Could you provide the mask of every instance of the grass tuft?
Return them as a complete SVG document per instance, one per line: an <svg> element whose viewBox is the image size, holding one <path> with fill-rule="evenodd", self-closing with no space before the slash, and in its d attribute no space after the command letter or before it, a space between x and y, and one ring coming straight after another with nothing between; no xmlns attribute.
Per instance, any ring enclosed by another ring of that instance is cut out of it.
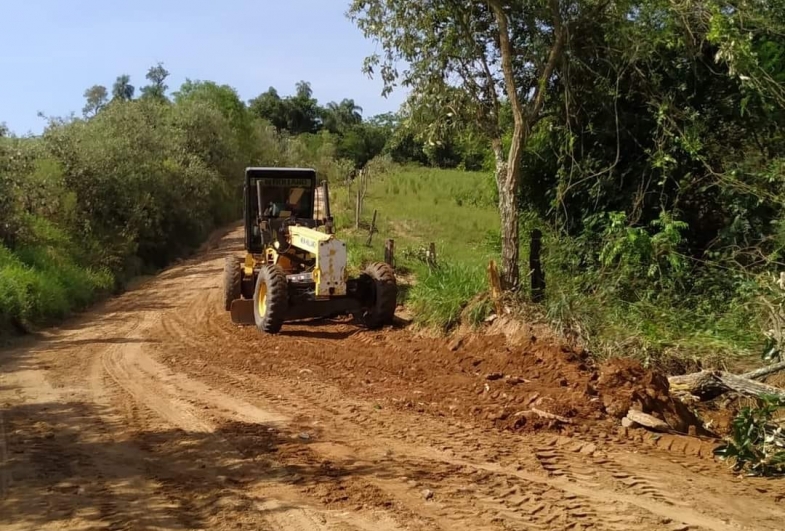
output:
<svg viewBox="0 0 785 531"><path fill-rule="evenodd" d="M475 266L452 264L446 264L432 270L424 267L419 268L416 284L408 292L408 302L415 315L415 321L424 326L447 331L464 319L471 324L478 324L488 315L490 304L487 298L477 298L488 288L483 268Z"/></svg>

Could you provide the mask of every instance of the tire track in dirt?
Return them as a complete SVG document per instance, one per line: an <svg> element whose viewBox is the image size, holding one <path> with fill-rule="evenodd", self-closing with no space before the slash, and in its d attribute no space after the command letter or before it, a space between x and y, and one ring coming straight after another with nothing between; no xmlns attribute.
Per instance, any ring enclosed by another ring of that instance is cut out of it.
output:
<svg viewBox="0 0 785 531"><path fill-rule="evenodd" d="M267 426L277 426L287 421L285 417L259 408L170 370L147 356L140 345L120 350L113 349L101 356L103 371L138 404L147 408L166 423L190 433L198 433L207 436L203 450L226 454L237 453L227 436L216 434L216 420L252 423ZM270 528L286 531L327 529L327 521L339 521L342 529L358 529L355 523L362 522L361 528L379 528L375 522L362 520L359 516L345 517L337 520L331 516L326 516L304 505L282 504L273 500L262 503L252 502ZM206 514L216 513L218 502L231 504L232 498L237 506L246 505L240 492L230 489L217 498L201 506L199 510ZM200 411L200 404L202 412L208 411L213 418L207 420ZM269 470L259 470L259 477L269 476ZM165 319L160 322L162 327L176 320ZM395 529L389 522L386 529ZM235 455L235 459L242 460L241 456ZM174 330L169 326L168 334Z"/></svg>
<svg viewBox="0 0 785 531"><path fill-rule="evenodd" d="M458 374L455 358L440 356L429 365L415 359L430 356L429 343L397 331L360 331L344 321L290 325L281 336L269 337L231 325L220 303L221 265L228 238L211 250L167 271L84 319L83 324L29 352L53 367L46 374L61 387L47 397L41 370L28 369L28 387L43 392L35 401L84 400L74 414L83 419L74 438L100 441L100 452L69 446L66 440L42 438L41 449L54 466L83 467L100 479L84 492L101 514L95 526L117 529L135 527L302 530L392 531L416 529L499 531L503 529L591 529L596 531L778 529L785 514L768 495L759 497L748 484L732 481L697 459L674 457L636 443L587 435L560 436L552 433L503 433L477 418L452 413L452 406L472 407L464 391L484 375ZM428 393L435 382L461 392L461 398ZM498 397L476 396L487 407ZM66 467L60 475L67 478L74 473ZM34 470L50 470L48 461ZM411 359L412 367L394 361ZM70 497L56 502L63 509ZM496 395L506 389L494 384Z"/></svg>
<svg viewBox="0 0 785 531"><path fill-rule="evenodd" d="M10 486L10 475L8 469L9 465L5 425L2 411L0 411L0 499L5 498Z"/></svg>
<svg viewBox="0 0 785 531"><path fill-rule="evenodd" d="M576 461L566 452L558 451L560 460L554 467L558 474L541 475L476 461L478 457L475 444L460 451L464 458L453 456L462 444L461 436L471 440L476 434L453 432L450 442L428 441L417 435L407 443L401 443L393 426L380 427L374 419L357 408L347 404L348 413L340 413L341 403L333 398L300 395L299 382L274 382L273 378L258 379L248 375L238 379L225 370L223 375L248 389L249 380L264 400L276 402L276 407L300 412L319 403L331 403L333 407L321 414L338 415L340 421L332 427L340 433L365 432L372 442L365 442L363 446L393 447L398 458L395 467L415 471L432 470L436 478L428 486L437 492L443 491L440 480L455 484L455 477L467 476L479 495L474 501L479 508L471 513L479 521L516 522L548 529L555 529L556 522L572 523L581 522L596 529L687 529L691 527L722 530L732 529L720 520L695 512L667 497L663 489L649 488L654 491L653 501L640 500L641 491L630 495L604 489L599 481L591 481L597 474L572 470ZM434 514L437 519L443 520L458 511L465 500L458 500L458 505L450 505L448 511ZM354 441L347 441L346 453L363 454ZM376 483L396 496L396 488L391 481ZM428 443L453 449L450 454L423 446ZM518 500L508 498L509 491L526 492L526 498ZM554 451L557 438L553 437L541 450ZM456 469L440 473L434 471L445 465ZM586 447L586 443L565 439L571 444ZM638 512L620 509L627 506L636 507ZM318 417L320 412L310 411L308 417ZM467 524L459 519L451 525ZM337 445L332 443L328 446L334 451ZM675 520L675 525L661 523ZM282 387L289 385L290 389L284 391ZM573 482L583 486L574 488Z"/></svg>
<svg viewBox="0 0 785 531"><path fill-rule="evenodd" d="M707 504L703 507L704 496L689 483L707 480L699 475L689 476L685 481L684 491L675 491L668 485L688 471L679 465L671 465L673 476L656 472L658 468L669 463L652 459L656 464L651 473L631 472L635 467L626 468L616 457L606 456L604 451L593 450L591 456L574 450L589 449L596 444L562 437L562 443L557 444L558 436L526 436L545 458L550 451L554 453L551 470L557 478L562 476L569 480L582 481L592 488L598 483L610 489L611 498L618 493L643 497L642 509L653 512L664 519L672 518L676 523L665 528L686 528L678 521L685 512L683 492L691 492L685 499L690 501L693 509L687 508L688 521L697 528L728 529L728 525L711 515L717 510L721 515L724 500L720 502L709 495ZM465 453L473 459L505 460L504 452L477 444L477 431L443 427L423 428L422 433L417 433L417 426L380 420L373 409L357 407L350 401L342 404L336 393L313 391L324 387L313 381L309 372L297 376L309 381L297 380L293 377L276 382L274 377L269 376L262 378L245 373L241 376L225 368L221 376L233 387L240 386L247 392L261 394L263 400L277 401L277 408L286 407L280 394L289 392L289 400L298 404L331 404L322 408L323 416L337 416L341 419L356 423L373 438L394 433L397 438L416 445L428 444L438 448L457 450L462 441L466 443ZM775 513L770 509L762 512L769 529L778 529ZM511 435L506 446L521 444L521 438ZM436 439L429 434L442 433L450 439ZM343 427L339 426L341 432L350 432L359 428ZM625 497L621 503L639 504ZM529 459L524 459L525 466L531 470ZM417 421L422 425L428 424L423 417ZM715 466L712 470L715 475L722 468ZM649 498L656 502L653 506L644 499ZM756 521L757 517L744 518L750 522ZM214 367L208 365L205 369L219 371ZM749 494L745 492L745 499L750 502ZM606 446L599 440L596 445ZM602 499L596 501L601 505Z"/></svg>
<svg viewBox="0 0 785 531"><path fill-rule="evenodd" d="M610 484L619 492L631 492L637 496L648 498L674 506L689 506L668 492L668 486L662 482L649 479L626 470L612 459L596 455L598 453L596 443L572 440L568 438L555 438L545 446L535 446L534 455L548 474L555 477L562 477L592 485ZM576 460L575 453L580 456Z"/></svg>
<svg viewBox="0 0 785 531"><path fill-rule="evenodd" d="M213 365L232 367L226 372L234 372L235 385L254 377L253 372L271 369L273 373L285 375L277 387L267 377L254 381L252 387L260 398L282 408L292 396L292 391L305 392L295 401L307 404L333 404L322 409L321 417L338 416L343 420L341 409L333 396L326 396L322 391L308 392L317 386L319 364L330 357L329 339L315 342L304 338L316 334L326 337L346 337L342 347L357 352L356 374L347 374L360 390L365 384L360 380L363 369L362 346L385 348L390 356L403 352L409 346L393 340L391 335L380 332L352 332L352 326L341 324L317 327L290 325L289 337L275 338L257 337L246 329L238 329L220 320L224 314L215 309L207 314L206 321L210 326L203 329L210 334L215 334L228 344L216 349L223 353L235 350L248 359L238 364L233 354L210 357L210 351L217 348L208 335L192 343L202 365L196 372L202 375ZM550 444L538 449L541 459L532 456L538 467L544 471L550 468L554 476L593 485L598 483L610 492L648 499L674 511L682 511L685 491L674 491L671 484L676 478L665 476L656 469L637 471L633 465L622 466L618 458L597 451L581 454L580 450L601 443L590 436L586 441L577 442L578 458L570 455L574 452L559 447L555 453ZM666 461L674 461L678 465L669 467L682 476L687 470L696 475L689 477L689 481L703 482L706 475L716 475L723 472L719 466L705 466L703 460L683 459L669 455ZM256 355L253 350L272 349L277 354L279 346L293 352L298 349L313 348L318 355L313 362L306 362L298 369L296 364L279 355L271 355L271 362L267 362L264 354ZM711 515L717 508L721 514L722 505L716 497L704 510L698 500L703 499L699 490L681 481L690 493L686 498L693 507L694 522L700 523L705 515ZM355 419L357 426L367 429L377 421L373 415L360 412ZM431 438L427 434L404 438L414 444L426 443ZM504 457L504 450L494 449L486 452L490 458ZM641 445L623 440L619 442L635 451L641 451ZM383 380L375 383L381 390L375 394L384 396ZM719 528L728 528L719 520L714 518L713 523ZM477 445L469 440L467 448L477 452ZM749 489L737 488L749 500ZM684 453L687 458L692 453L685 446ZM678 444L670 443L675 451L679 452ZM526 438L535 442L540 438L535 436ZM414 379L413 386L425 384ZM217 299L210 303L217 308ZM361 391L362 396L370 394Z"/></svg>

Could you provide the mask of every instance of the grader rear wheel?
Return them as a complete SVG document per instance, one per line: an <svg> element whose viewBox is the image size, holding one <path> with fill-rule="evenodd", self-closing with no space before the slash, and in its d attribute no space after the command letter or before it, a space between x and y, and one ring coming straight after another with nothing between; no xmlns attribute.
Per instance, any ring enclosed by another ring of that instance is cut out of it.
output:
<svg viewBox="0 0 785 531"><path fill-rule="evenodd" d="M242 262L240 257L231 256L226 258L224 269L224 295L225 311L231 311L232 301L241 298Z"/></svg>
<svg viewBox="0 0 785 531"><path fill-rule="evenodd" d="M259 330L268 333L274 334L279 332L283 324L288 308L288 286L285 272L278 265L266 265L261 268L258 275L253 297L254 319L256 325Z"/></svg>
<svg viewBox="0 0 785 531"><path fill-rule="evenodd" d="M393 322L397 301L397 285L394 272L391 266L385 263L373 263L366 268L362 275L370 279L373 285L373 298L363 314L363 321L368 328L375 329Z"/></svg>

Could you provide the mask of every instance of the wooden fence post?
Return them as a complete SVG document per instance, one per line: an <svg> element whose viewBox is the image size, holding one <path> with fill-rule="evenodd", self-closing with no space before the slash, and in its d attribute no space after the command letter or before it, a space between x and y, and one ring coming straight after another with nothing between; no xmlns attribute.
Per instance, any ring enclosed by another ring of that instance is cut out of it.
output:
<svg viewBox="0 0 785 531"><path fill-rule="evenodd" d="M363 168L359 172L358 176L354 179L357 184L357 190L355 210L355 229L359 229L361 220L364 198L367 192L368 182L368 173L367 168Z"/></svg>
<svg viewBox="0 0 785 531"><path fill-rule="evenodd" d="M376 229L377 210L375 208L374 210L372 220L366 245L370 247L372 245L372 241L373 235Z"/></svg>
<svg viewBox="0 0 785 531"><path fill-rule="evenodd" d="M436 252L435 243L431 242L426 252L426 259L427 263L431 268L435 268L437 264L436 257Z"/></svg>
<svg viewBox="0 0 785 531"><path fill-rule="evenodd" d="M496 312L497 317L501 317L503 314L503 310L501 302L501 296L502 294L500 278L496 264L494 260L490 260L488 268L490 287L491 285L491 296Z"/></svg>
<svg viewBox="0 0 785 531"><path fill-rule="evenodd" d="M534 229L531 234L529 263L531 278L531 296L533 302L541 302L544 298L546 285L544 273L542 270L540 257L542 244L542 232L538 229Z"/></svg>
<svg viewBox="0 0 785 531"><path fill-rule="evenodd" d="M355 229L359 229L360 225L361 213L362 203L361 188L358 186L356 197L355 212Z"/></svg>
<svg viewBox="0 0 785 531"><path fill-rule="evenodd" d="M394 239L387 239L385 243L385 253L384 262L393 267L395 266L394 261Z"/></svg>

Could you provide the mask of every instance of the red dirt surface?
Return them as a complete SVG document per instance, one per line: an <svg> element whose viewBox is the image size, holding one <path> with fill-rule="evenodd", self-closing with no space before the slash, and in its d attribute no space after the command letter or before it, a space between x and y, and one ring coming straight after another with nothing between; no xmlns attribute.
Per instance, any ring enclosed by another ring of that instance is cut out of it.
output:
<svg viewBox="0 0 785 531"><path fill-rule="evenodd" d="M469 336L460 341L422 338L403 328L369 332L345 320L286 324L280 336L263 335L254 328L233 326L221 303L221 274L225 255L240 250L242 235L234 231L193 257L60 327L0 351L0 527L3 531L127 529L269 529L278 531L533 530L660 531L757 529L779 531L785 518L779 484L753 478L736 478L711 458L712 440L619 429L618 414L630 404L660 416L678 415L660 375L619 360L596 368L585 355L532 335L515 345L503 336Z"/></svg>
<svg viewBox="0 0 785 531"><path fill-rule="evenodd" d="M284 331L283 335L349 339L360 342L358 350L345 348L346 343L324 341L309 358L320 365L318 377L350 385L357 396L383 396L385 402L398 409L451 418L467 419L506 430L526 432L549 429L565 433L615 430L619 420L632 407L666 420L678 431L685 433L701 424L683 406L669 397L666 378L630 360L614 360L597 367L585 352L577 352L551 341L531 341L528 346L512 346L504 335L469 335L458 340L416 337L406 330L362 331L348 320L311 322L304 325L314 331ZM279 357L280 347L273 347L272 353L254 350L253 358L265 369L266 359L275 358L278 369L297 371L297 355ZM228 349L221 357L227 362L249 366L248 354ZM251 341L262 341L254 329L237 329ZM569 419L564 422L534 414L531 409ZM307 378L313 374L306 370L300 377ZM275 339L265 338L268 344Z"/></svg>

